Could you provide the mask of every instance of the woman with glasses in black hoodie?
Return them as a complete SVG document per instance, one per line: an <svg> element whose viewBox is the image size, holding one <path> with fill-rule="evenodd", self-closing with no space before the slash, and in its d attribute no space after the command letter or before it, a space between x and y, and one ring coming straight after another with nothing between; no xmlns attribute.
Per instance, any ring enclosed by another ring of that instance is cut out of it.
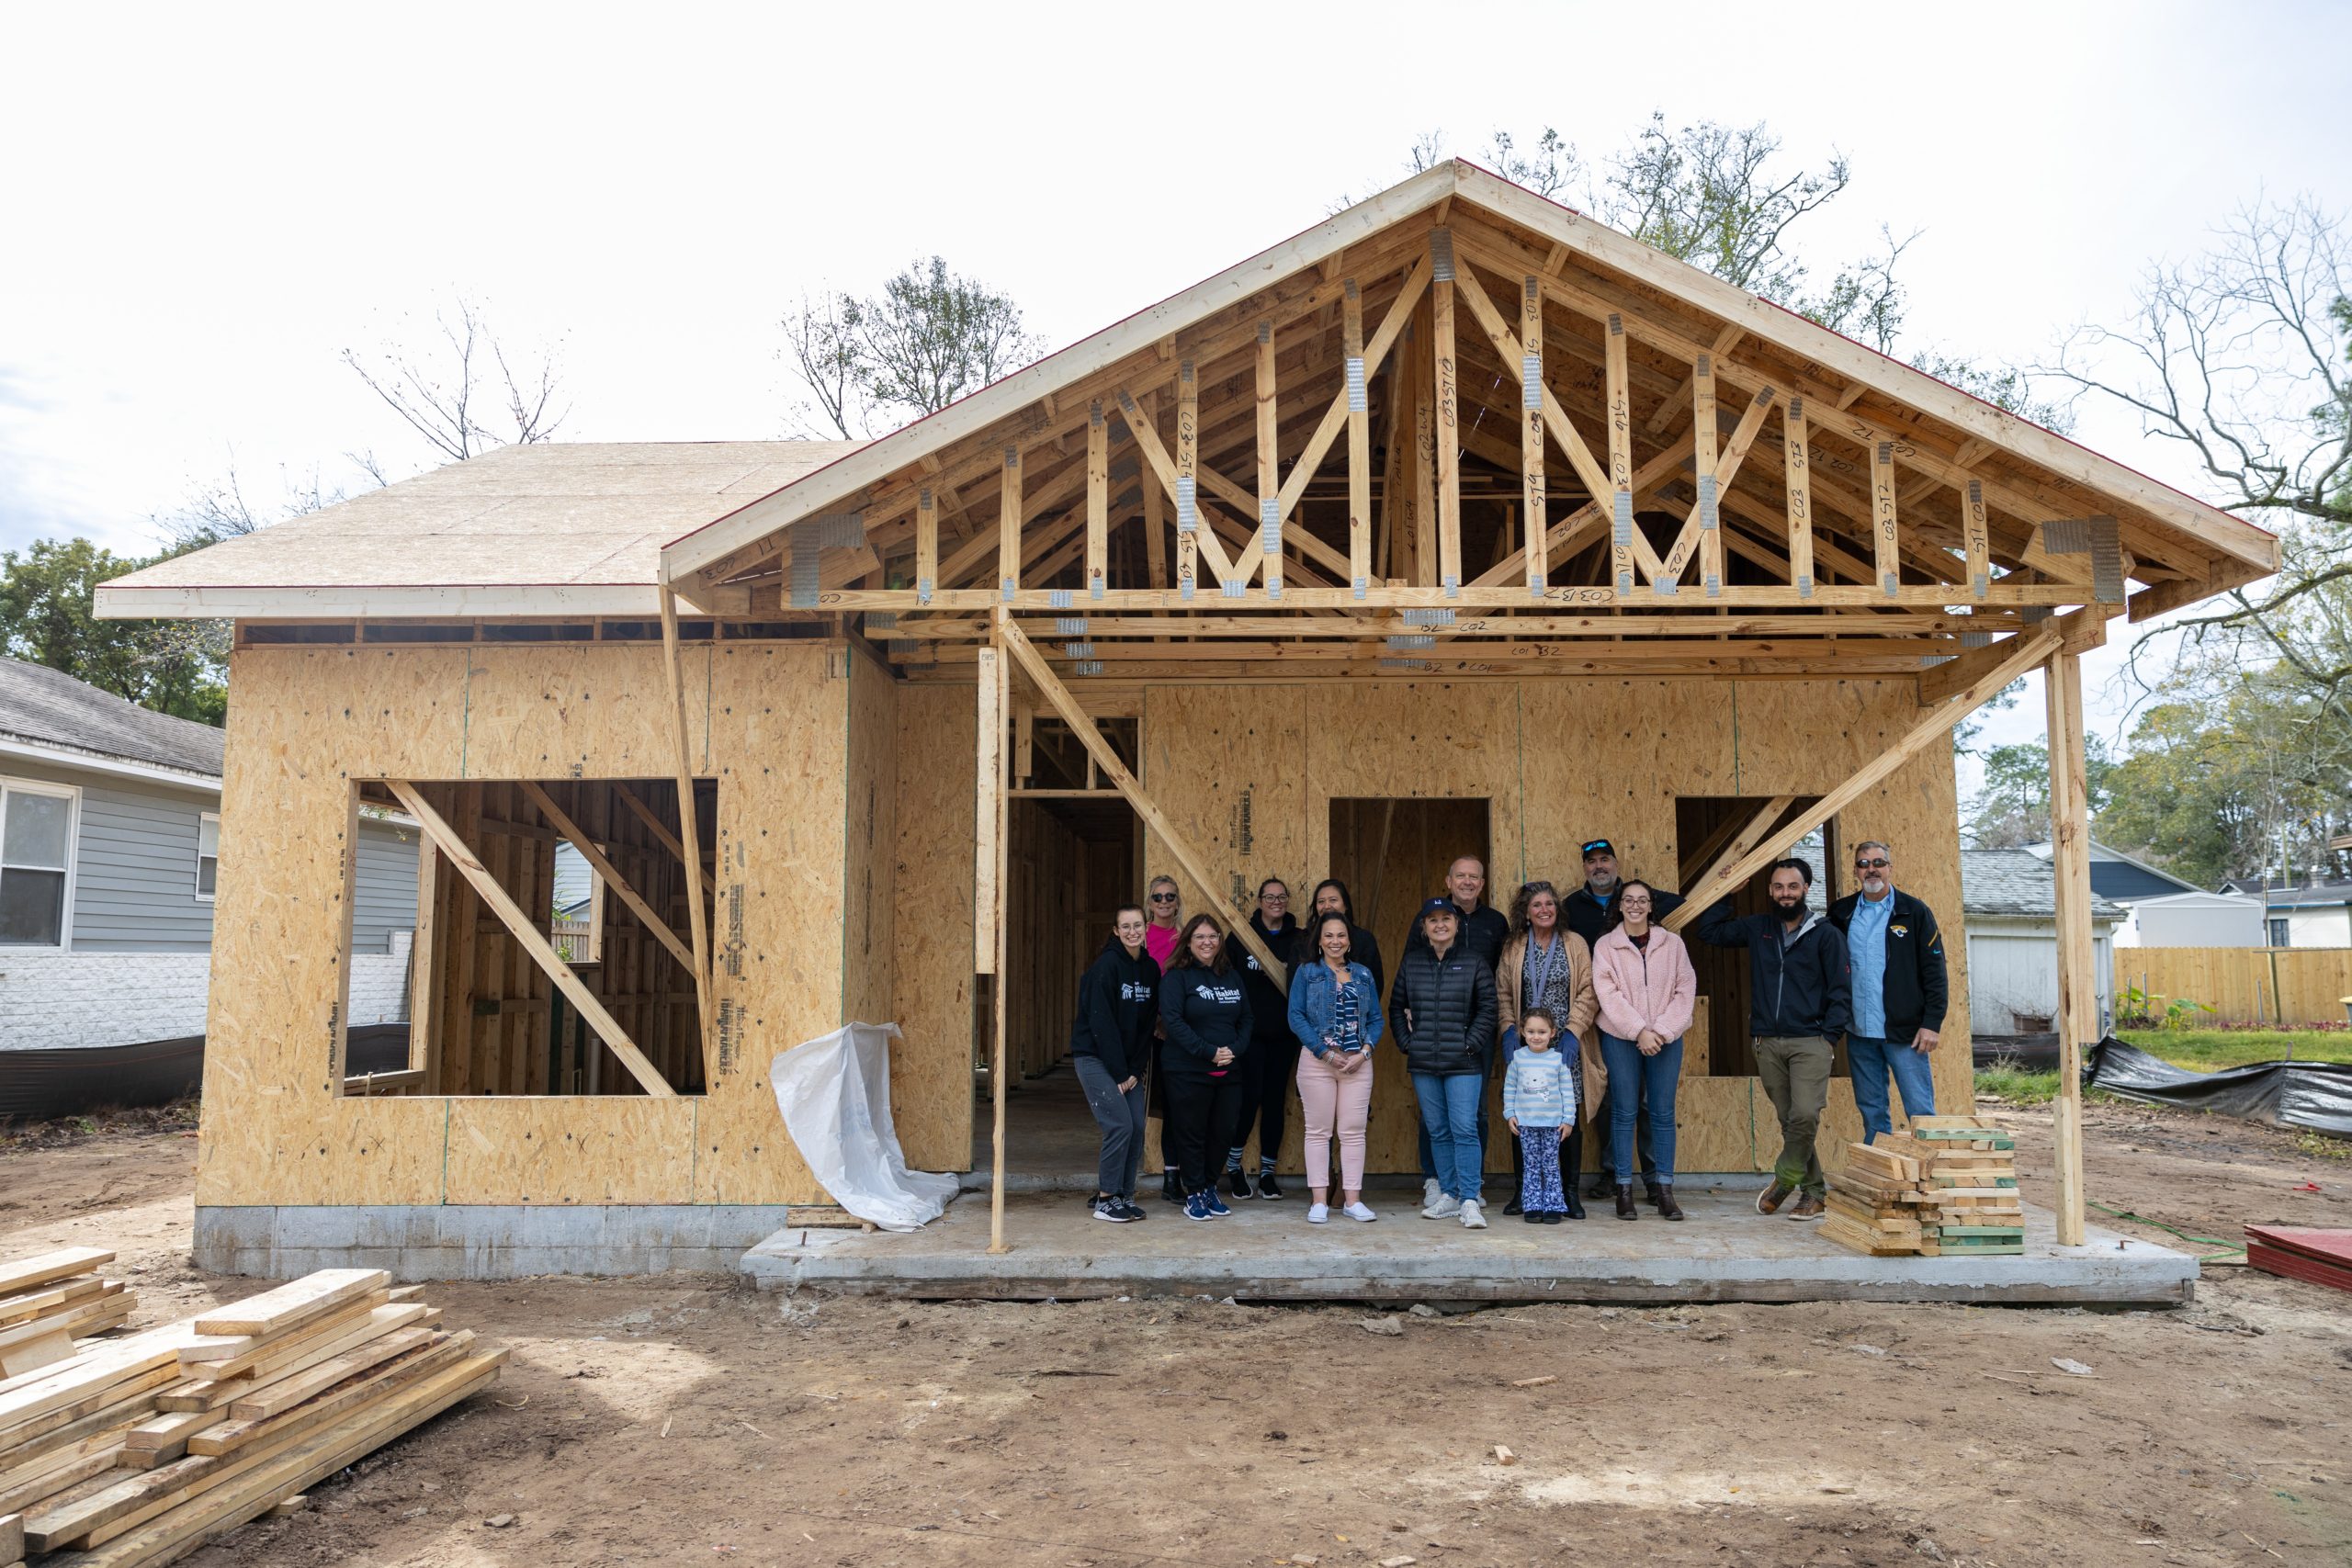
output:
<svg viewBox="0 0 2352 1568"><path fill-rule="evenodd" d="M1157 1015L1160 967L1146 949L1147 918L1140 907L1129 905L1116 910L1113 933L1080 980L1069 1048L1075 1072L1102 1133L1093 1217L1115 1224L1144 1220L1146 1213L1133 1202L1146 1129L1148 1091L1144 1083Z"/></svg>

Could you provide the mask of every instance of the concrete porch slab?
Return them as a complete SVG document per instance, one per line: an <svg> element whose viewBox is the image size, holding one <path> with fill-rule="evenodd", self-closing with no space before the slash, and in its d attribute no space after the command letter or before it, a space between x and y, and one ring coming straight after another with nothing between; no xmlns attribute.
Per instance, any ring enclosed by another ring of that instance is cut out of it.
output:
<svg viewBox="0 0 2352 1568"><path fill-rule="evenodd" d="M1196 1224L1151 1196L1148 1222L1117 1226L1094 1220L1077 1196L1013 1193L1006 1203L1007 1254L988 1254L989 1206L984 1194L961 1196L938 1221L911 1235L797 1229L777 1232L743 1255L739 1268L763 1288L929 1299L1065 1300L1119 1296L1201 1295L1262 1301L1797 1302L1821 1300L1960 1302L1984 1304L2181 1304L2190 1300L2199 1267L2190 1256L2094 1228L2084 1247L2058 1247L2051 1212L2027 1204L2025 1255L2001 1258L1867 1258L1837 1247L1814 1225L1755 1213L1752 1182L1690 1183L1678 1189L1689 1221L1666 1224L1645 1206L1639 1223L1618 1222L1602 1204L1585 1221L1540 1227L1489 1209L1490 1228L1479 1233L1419 1217L1417 1188L1375 1189L1366 1196L1380 1220L1307 1225L1304 1198L1236 1203L1230 1219Z"/></svg>

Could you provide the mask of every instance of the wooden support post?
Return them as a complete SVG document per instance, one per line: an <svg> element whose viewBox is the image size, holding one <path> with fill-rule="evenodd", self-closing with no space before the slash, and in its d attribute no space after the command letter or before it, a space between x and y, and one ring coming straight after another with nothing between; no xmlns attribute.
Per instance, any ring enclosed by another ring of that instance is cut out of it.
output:
<svg viewBox="0 0 2352 1568"><path fill-rule="evenodd" d="M1611 575L1614 596L1621 601L1630 598L1634 585L1634 532L1630 392L1627 341L1621 314L1611 313L1606 322L1604 362L1608 412L1611 489Z"/></svg>
<svg viewBox="0 0 2352 1568"><path fill-rule="evenodd" d="M1783 449L1791 583L1802 597L1811 598L1815 589L1807 417L1803 397L1792 396L1783 409L1784 443Z"/></svg>
<svg viewBox="0 0 2352 1568"><path fill-rule="evenodd" d="M1698 502L1696 518L1701 577L1705 593L1710 597L1721 596L1723 582L1724 558L1719 507L1717 400L1713 355L1702 354L1692 371L1694 459Z"/></svg>
<svg viewBox="0 0 2352 1568"><path fill-rule="evenodd" d="M1983 483L1971 479L1962 488L1962 515L1967 574L1972 596L1981 602L1986 597L1990 581L1989 530Z"/></svg>
<svg viewBox="0 0 2352 1568"><path fill-rule="evenodd" d="M2011 655L1947 703L1928 709L1900 740L1878 752L1864 767L1791 820L1759 838L1752 849L1687 889L1687 902L1662 922L1670 930L1680 931L1766 864L1785 853L1788 848L1945 737L1960 721L2020 675L2043 661L2060 643L2057 631L2045 627L2013 640Z"/></svg>
<svg viewBox="0 0 2352 1568"><path fill-rule="evenodd" d="M1217 886L1191 845L1145 792L1139 783L1021 629L1007 617L999 621L999 634L1005 650L1086 748L1102 772L1129 802L1204 896L1214 900ZM1279 987L1287 990L1287 969L1264 942L1246 918L1233 924L1233 931Z"/></svg>
<svg viewBox="0 0 2352 1568"><path fill-rule="evenodd" d="M700 1036L707 1079L718 1025L710 939L702 883L704 870L695 795L695 770L692 763L674 592L664 583L659 596L662 634L664 679L669 689L680 827L680 854L684 866Z"/></svg>
<svg viewBox="0 0 2352 1568"><path fill-rule="evenodd" d="M1408 378L1413 400L1413 484L1412 586L1434 589L1438 584L1435 413L1430 345L1434 335L1432 301L1424 301L1419 308L1413 345L1413 374Z"/></svg>
<svg viewBox="0 0 2352 1568"><path fill-rule="evenodd" d="M1194 363L1188 358L1180 363L1178 378L1177 451L1174 458L1173 492L1177 509L1178 554L1178 584L1183 598L1193 597L1198 579L1198 555L1201 532L1197 497L1198 425L1198 393Z"/></svg>
<svg viewBox="0 0 2352 1568"><path fill-rule="evenodd" d="M1899 592L1897 498L1893 441L1882 440L1872 443L1872 489L1874 567L1882 590L1889 599L1896 597Z"/></svg>
<svg viewBox="0 0 2352 1568"><path fill-rule="evenodd" d="M1540 279L1532 274L1523 276L1520 334L1522 346L1521 436L1522 479L1522 504L1526 520L1524 556L1527 584L1532 597L1541 598L1548 578L1548 514L1544 465L1543 320Z"/></svg>
<svg viewBox="0 0 2352 1568"><path fill-rule="evenodd" d="M1439 584L1450 593L1457 592L1462 581L1461 554L1459 395L1454 317L1454 271L1451 231L1438 229L1431 237L1434 263L1432 291L1432 345L1438 513Z"/></svg>
<svg viewBox="0 0 2352 1568"><path fill-rule="evenodd" d="M1351 277L1344 284L1343 310L1344 394L1347 400L1350 516L1349 536L1350 586L1360 594L1368 589L1371 571L1371 491L1368 390L1362 297L1356 281Z"/></svg>
<svg viewBox="0 0 2352 1568"><path fill-rule="evenodd" d="M1090 598L1101 599L1106 592L1106 565L1108 525L1108 489L1109 468L1107 424L1102 401L1098 398L1091 402L1087 439L1087 502L1085 579Z"/></svg>
<svg viewBox="0 0 2352 1568"><path fill-rule="evenodd" d="M387 786L459 874L466 877L521 949L542 970L652 1098L673 1098L675 1091L587 987L578 978L479 857L409 782L388 779Z"/></svg>
<svg viewBox="0 0 2352 1568"><path fill-rule="evenodd" d="M1255 385L1258 528L1268 596L1279 598L1282 586L1282 524L1276 360L1272 321L1263 319L1256 325Z"/></svg>
<svg viewBox="0 0 2352 1568"><path fill-rule="evenodd" d="M696 964L691 947L681 940L579 827L535 781L520 781L520 788L532 804L588 863L593 873L621 900L653 936L664 945L691 974Z"/></svg>
<svg viewBox="0 0 2352 1568"><path fill-rule="evenodd" d="M2060 1246L2081 1246L2086 1238L2081 1085L2082 1052L2100 1037L2095 947L2092 924L2084 714L2079 656L2064 650L2053 652L2045 670L2059 1001L2058 1093L2054 1104L2054 1148L2057 1181L2056 1228Z"/></svg>
<svg viewBox="0 0 2352 1568"><path fill-rule="evenodd" d="M939 522L937 503L933 487L925 484L920 488L916 515L916 585L919 602L928 603L936 589L939 566Z"/></svg>
<svg viewBox="0 0 2352 1568"><path fill-rule="evenodd" d="M1022 459L1018 447L1008 444L1003 449L1001 475L998 547L1000 591L1008 602L1019 590L1022 562L1023 496Z"/></svg>
<svg viewBox="0 0 2352 1568"><path fill-rule="evenodd" d="M993 1119L989 1253L1001 1254L1009 1250L1004 1237L1008 1082L1007 1000L1004 892L1008 880L1009 786L1003 718L1009 706L1009 669L1004 654L1004 639L1012 626L1007 613L1000 609L994 615L990 645L979 650L978 734L978 841L976 845L975 951L977 970L990 977L990 1081Z"/></svg>

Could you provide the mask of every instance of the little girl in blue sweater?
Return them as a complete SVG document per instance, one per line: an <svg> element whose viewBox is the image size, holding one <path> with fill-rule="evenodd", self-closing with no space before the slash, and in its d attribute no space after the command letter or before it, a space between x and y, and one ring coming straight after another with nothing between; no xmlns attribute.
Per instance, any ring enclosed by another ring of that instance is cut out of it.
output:
<svg viewBox="0 0 2352 1568"><path fill-rule="evenodd" d="M1529 1009L1519 1024L1521 1047L1510 1061L1503 1090L1503 1107L1508 1123L1521 1143L1523 1169L1521 1204L1524 1219L1531 1224L1559 1224L1568 1212L1559 1159L1560 1145L1577 1122L1575 1082L1560 1053L1554 1049L1559 1024L1549 1008Z"/></svg>

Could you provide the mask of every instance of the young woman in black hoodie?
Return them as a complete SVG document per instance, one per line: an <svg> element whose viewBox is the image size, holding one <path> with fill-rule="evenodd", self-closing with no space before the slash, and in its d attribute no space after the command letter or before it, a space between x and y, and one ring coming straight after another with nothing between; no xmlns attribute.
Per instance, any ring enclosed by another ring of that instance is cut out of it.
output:
<svg viewBox="0 0 2352 1568"><path fill-rule="evenodd" d="M1147 916L1139 906L1127 905L1116 910L1114 932L1081 978L1069 1047L1073 1067L1102 1133L1093 1217L1114 1223L1128 1223L1147 1217L1133 1201L1146 1131L1148 1090L1144 1081L1157 1015L1160 968L1146 950Z"/></svg>
<svg viewBox="0 0 2352 1568"><path fill-rule="evenodd" d="M1250 1052L1252 1037L1252 1015L1246 985L1225 957L1225 929L1215 916L1201 912L1188 920L1159 992L1160 1021L1166 1037L1161 1061L1167 1094L1163 1136L1173 1144L1186 1198L1185 1217L1204 1222L1231 1213L1216 1191L1217 1156L1227 1148L1240 1112L1241 1081L1235 1066Z"/></svg>
<svg viewBox="0 0 2352 1568"><path fill-rule="evenodd" d="M1233 1198L1278 1200L1283 1195L1274 1175L1301 1047L1288 1028L1286 994L1236 933L1226 940L1225 958L1242 976L1250 1005L1255 1033L1250 1049L1238 1065L1242 1099L1224 1167L1225 1179ZM1287 972L1306 953L1300 922L1289 909L1290 893L1286 884L1271 876L1261 883L1250 925ZM1259 1134L1260 1156L1254 1186L1242 1162L1253 1122Z"/></svg>

